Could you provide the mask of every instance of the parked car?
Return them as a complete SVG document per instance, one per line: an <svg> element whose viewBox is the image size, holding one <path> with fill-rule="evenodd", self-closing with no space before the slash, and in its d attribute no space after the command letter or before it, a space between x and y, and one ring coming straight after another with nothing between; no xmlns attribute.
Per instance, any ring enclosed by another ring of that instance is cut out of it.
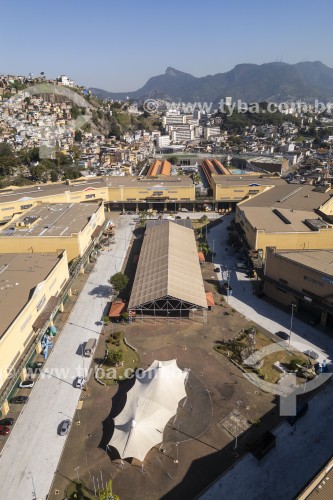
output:
<svg viewBox="0 0 333 500"><path fill-rule="evenodd" d="M29 398L30 397L24 396L16 396L12 398L10 402L13 404L26 404L28 402Z"/></svg>
<svg viewBox="0 0 333 500"><path fill-rule="evenodd" d="M59 427L59 435L62 436L66 435L69 429L71 421L68 419L62 422Z"/></svg>
<svg viewBox="0 0 333 500"><path fill-rule="evenodd" d="M307 350L303 352L305 355L315 360L319 358L319 356L315 351L309 350Z"/></svg>
<svg viewBox="0 0 333 500"><path fill-rule="evenodd" d="M86 382L85 378L81 377L77 377L75 381L75 387L81 389L83 389L86 383Z"/></svg>
<svg viewBox="0 0 333 500"><path fill-rule="evenodd" d="M4 418L0 420L0 426L4 426L9 427L13 426L14 422L14 418Z"/></svg>
<svg viewBox="0 0 333 500"><path fill-rule="evenodd" d="M19 388L32 388L34 385L34 381L30 380L26 380L21 382L20 381Z"/></svg>
<svg viewBox="0 0 333 500"><path fill-rule="evenodd" d="M39 373L40 373L44 363L42 362L44 361L35 361L33 364L28 366L28 373L33 375Z"/></svg>
<svg viewBox="0 0 333 500"><path fill-rule="evenodd" d="M4 436L9 434L11 430L11 428L6 426L0 425L0 435Z"/></svg>
<svg viewBox="0 0 333 500"><path fill-rule="evenodd" d="M39 362L34 362L31 368L32 368L33 373L37 373L36 374L41 372L41 368L42 368L44 363L42 362L44 361L37 361Z"/></svg>
<svg viewBox="0 0 333 500"><path fill-rule="evenodd" d="M317 362L314 366L315 372L317 375L321 373L325 373L329 372L328 366L325 360L324 361L323 363Z"/></svg>
<svg viewBox="0 0 333 500"><path fill-rule="evenodd" d="M284 340L288 340L289 338L289 334L283 331L279 331L275 333L275 335Z"/></svg>

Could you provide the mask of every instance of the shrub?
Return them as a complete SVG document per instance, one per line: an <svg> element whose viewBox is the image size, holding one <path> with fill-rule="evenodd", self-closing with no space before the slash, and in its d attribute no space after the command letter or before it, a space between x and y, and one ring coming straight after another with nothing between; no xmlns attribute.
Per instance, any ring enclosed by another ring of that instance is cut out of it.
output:
<svg viewBox="0 0 333 500"><path fill-rule="evenodd" d="M293 371L298 370L299 366L302 366L304 363L305 362L301 359L297 358L293 358L289 363L288 368Z"/></svg>
<svg viewBox="0 0 333 500"><path fill-rule="evenodd" d="M106 359L106 364L110 366L113 366L122 362L123 360L123 351L121 350L117 350L119 351L112 351L108 352Z"/></svg>

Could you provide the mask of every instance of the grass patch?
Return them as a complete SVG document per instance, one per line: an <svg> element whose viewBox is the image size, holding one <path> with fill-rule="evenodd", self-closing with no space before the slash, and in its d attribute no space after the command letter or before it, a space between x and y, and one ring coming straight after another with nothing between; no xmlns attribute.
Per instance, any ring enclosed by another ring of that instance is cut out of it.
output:
<svg viewBox="0 0 333 500"><path fill-rule="evenodd" d="M297 370L297 366L308 366L308 358L303 353L297 352L291 352L286 349L280 351L271 353L262 358L262 365L258 368L249 368L245 366L243 367L250 373L255 373L261 378L266 381L274 384L278 382L283 375L273 367L274 363L278 362L290 370ZM237 340L231 341L224 343L218 343L214 346L214 350L217 352L235 360L238 364L242 365L241 352L248 346L247 341L247 335L245 331ZM255 343L253 352L274 343L273 341L258 330L255 335ZM304 381L304 374L299 374L303 376L300 380Z"/></svg>
<svg viewBox="0 0 333 500"><path fill-rule="evenodd" d="M117 366L110 366L103 363L101 366L101 373L105 373L106 377L100 377L100 380L108 385L112 385L117 382L126 379L126 373L128 374L129 369L134 371L140 366L140 358L137 352L133 349L125 344L124 339L124 332L115 332L114 334L110 334L110 337L106 341L106 348L108 352L115 353L121 351L123 362Z"/></svg>

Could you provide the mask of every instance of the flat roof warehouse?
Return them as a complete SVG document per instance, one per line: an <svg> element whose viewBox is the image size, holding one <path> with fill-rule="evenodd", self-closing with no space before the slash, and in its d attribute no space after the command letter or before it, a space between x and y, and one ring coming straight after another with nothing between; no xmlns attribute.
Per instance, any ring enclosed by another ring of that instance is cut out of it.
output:
<svg viewBox="0 0 333 500"><path fill-rule="evenodd" d="M0 306L1 316L0 339L7 330L11 324L29 301L33 292L39 284L44 281L58 263L64 254L58 255L54 253L45 253L43 254L10 254L0 255Z"/></svg>
<svg viewBox="0 0 333 500"><path fill-rule="evenodd" d="M32 199L56 195L66 192L81 192L89 189L112 188L118 188L122 186L129 188L137 188L141 185L153 187L157 184L168 186L178 185L183 187L188 186L193 186L193 181L186 176L177 177L163 176L159 176L152 178L142 178L127 176L112 176L110 177L97 178L93 180L83 178L75 182L69 184L61 183L46 184L38 187L34 186L21 188L7 188L0 191L0 203L15 201L20 201L24 202Z"/></svg>
<svg viewBox="0 0 333 500"><path fill-rule="evenodd" d="M80 233L100 207L98 203L80 204L44 204L34 207L18 218L9 222L5 228L0 233L0 237L6 237L10 236L14 238L30 236L47 237L62 237L69 236Z"/></svg>
<svg viewBox="0 0 333 500"><path fill-rule="evenodd" d="M311 186L303 186L296 189L294 185L287 185L283 186L276 186L260 194L239 203L237 209L240 213L243 212L247 220L252 227L270 232L309 232L321 229L330 228L329 224L323 221L319 224L316 220L321 221L318 215L320 208L331 198L333 191L325 193L317 191Z"/></svg>

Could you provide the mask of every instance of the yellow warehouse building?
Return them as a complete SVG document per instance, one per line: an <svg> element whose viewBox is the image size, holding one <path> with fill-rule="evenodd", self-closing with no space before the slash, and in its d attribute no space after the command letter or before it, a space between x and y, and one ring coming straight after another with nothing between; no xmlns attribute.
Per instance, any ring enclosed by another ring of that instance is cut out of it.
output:
<svg viewBox="0 0 333 500"><path fill-rule="evenodd" d="M0 307L1 315L0 338L0 388L3 389L8 379L14 375L18 377L23 369L20 365L21 359L33 345L37 353L41 349L39 344L34 345L38 330L38 319L46 312L51 312L59 301L58 296L69 278L68 264L66 250L60 253L30 254L21 253L17 254L0 254ZM0 409L3 414L8 411L8 404L5 400Z"/></svg>
<svg viewBox="0 0 333 500"><path fill-rule="evenodd" d="M67 250L68 262L83 255L91 243L93 235L103 224L105 220L105 215L103 203L85 203L77 204L71 203L53 204L47 203L43 204L39 203L21 215L14 216L12 220L0 228L0 247L2 253L27 253L58 252L63 249Z"/></svg>

